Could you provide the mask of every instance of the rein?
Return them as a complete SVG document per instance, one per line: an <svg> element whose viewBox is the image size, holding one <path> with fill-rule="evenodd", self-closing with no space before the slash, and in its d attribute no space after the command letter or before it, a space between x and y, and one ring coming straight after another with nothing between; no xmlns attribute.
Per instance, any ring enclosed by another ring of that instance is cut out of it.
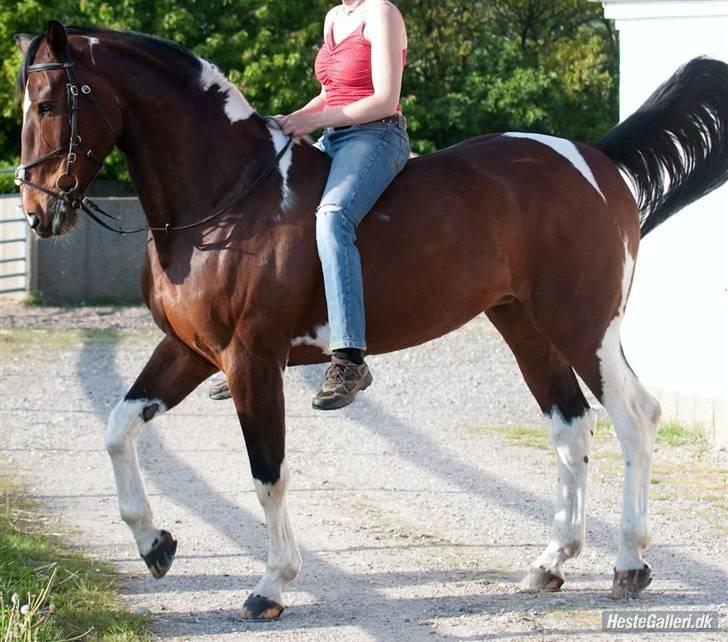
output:
<svg viewBox="0 0 728 642"><path fill-rule="evenodd" d="M64 62L32 64L27 67L27 73L63 70L67 77L66 90L70 135L68 145L54 150L23 164L18 165L15 171L15 183L19 186L24 185L44 193L68 205L75 210L80 209L99 225L119 235L125 235L143 232L163 232L168 233L190 229L206 224L225 213L240 200L246 197L270 175L292 143L292 137L288 136L286 143L267 166L248 186L209 215L197 222L178 226L167 224L163 227L145 226L127 231L120 226L120 219L109 213L78 190L79 181L77 176L73 174L73 166L77 159L76 150L80 150L100 167L104 162L95 152L82 144L82 139L78 132L78 103L79 95L86 96L117 140L119 134L97 101L90 86L79 81L67 44L64 54ZM63 154L66 149L65 170L56 180L55 191L25 179L26 170L37 166L48 160ZM117 222L118 226L114 227L101 220L97 214ZM268 116L263 120L271 121L281 129L275 118Z"/></svg>

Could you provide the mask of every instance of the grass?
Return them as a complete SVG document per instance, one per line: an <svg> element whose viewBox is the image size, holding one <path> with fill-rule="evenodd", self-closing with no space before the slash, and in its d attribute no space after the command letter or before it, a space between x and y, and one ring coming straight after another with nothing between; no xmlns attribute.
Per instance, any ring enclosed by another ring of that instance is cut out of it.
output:
<svg viewBox="0 0 728 642"><path fill-rule="evenodd" d="M0 639L4 642L58 642L76 639L92 642L145 642L151 639L148 617L133 614L121 607L119 600L119 580L108 564L93 560L71 551L56 538L45 534L47 527L39 508L21 499L16 491L0 477L0 495L2 499L0 510Z"/></svg>
<svg viewBox="0 0 728 642"><path fill-rule="evenodd" d="M485 433L498 434L510 445L536 448L540 450L551 450L548 428L545 424L541 427L513 426L501 426L473 427L467 430L472 433ZM600 418L597 422L594 438L595 442L600 443L610 441L613 430L611 422Z"/></svg>
<svg viewBox="0 0 728 642"><path fill-rule="evenodd" d="M656 436L656 443L671 447L691 446L700 449L705 449L707 446L707 440L704 434L697 430L692 430L676 423L667 423L659 425Z"/></svg>
<svg viewBox="0 0 728 642"><path fill-rule="evenodd" d="M31 291L21 300L21 304L25 307L39 307L44 305L45 301L42 293L35 291Z"/></svg>

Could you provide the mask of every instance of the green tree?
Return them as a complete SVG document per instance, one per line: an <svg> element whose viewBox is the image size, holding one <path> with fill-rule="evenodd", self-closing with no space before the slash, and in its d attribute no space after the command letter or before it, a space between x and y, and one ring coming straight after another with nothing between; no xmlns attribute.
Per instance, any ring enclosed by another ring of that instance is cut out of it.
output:
<svg viewBox="0 0 728 642"><path fill-rule="evenodd" d="M537 130L577 139L595 139L617 120L617 50L614 30L601 16L601 6L586 0L473 0L466 3L453 0L403 0L399 4L406 18L409 37L408 60L401 99L409 121L413 147L420 152L436 149L480 133L512 129ZM319 89L313 74L313 61L322 39L322 16L336 0L116 0L55 0L52 10L38 0L21 0L0 10L0 116L0 166L17 162L21 116L12 91L21 59L11 38L17 32L41 33L50 17L71 24L135 30L166 37L217 63L261 113L286 113L306 103ZM117 154L107 164L106 175L123 176L123 163Z"/></svg>

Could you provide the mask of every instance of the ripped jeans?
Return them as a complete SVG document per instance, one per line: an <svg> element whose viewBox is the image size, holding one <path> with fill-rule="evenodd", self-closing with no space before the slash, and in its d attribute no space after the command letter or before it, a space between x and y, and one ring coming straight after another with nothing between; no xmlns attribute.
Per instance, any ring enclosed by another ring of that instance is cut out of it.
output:
<svg viewBox="0 0 728 642"><path fill-rule="evenodd" d="M361 262L356 245L356 229L394 177L404 168L410 153L409 139L404 127L394 123L375 122L343 128L327 129L315 145L332 158L329 176L316 213L316 236L318 252L322 266L331 335L329 350L348 348L366 349L365 330L365 316Z"/></svg>

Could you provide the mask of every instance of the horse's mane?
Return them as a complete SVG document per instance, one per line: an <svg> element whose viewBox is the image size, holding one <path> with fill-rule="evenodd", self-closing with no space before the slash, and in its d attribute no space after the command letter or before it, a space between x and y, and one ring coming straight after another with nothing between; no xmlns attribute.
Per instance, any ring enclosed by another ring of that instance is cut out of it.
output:
<svg viewBox="0 0 728 642"><path fill-rule="evenodd" d="M200 59L178 43L156 36L133 31L118 31L109 29L72 26L66 26L67 35L94 36L104 36L119 37L124 40L136 43L173 68L180 70L185 75L189 75L189 79L196 78L200 73L202 68ZM35 37L31 43L22 62L16 83L16 94L18 101L22 100L28 76L28 67L33 61L44 36L43 34Z"/></svg>

